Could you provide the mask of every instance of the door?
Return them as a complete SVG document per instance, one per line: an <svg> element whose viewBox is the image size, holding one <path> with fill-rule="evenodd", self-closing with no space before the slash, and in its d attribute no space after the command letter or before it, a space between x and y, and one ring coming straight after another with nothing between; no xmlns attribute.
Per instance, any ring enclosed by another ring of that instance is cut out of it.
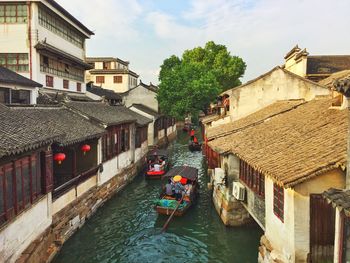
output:
<svg viewBox="0 0 350 263"><path fill-rule="evenodd" d="M334 248L335 222L335 210L321 195L317 194L311 194L310 197L310 262L315 263L324 263L333 262Z"/></svg>

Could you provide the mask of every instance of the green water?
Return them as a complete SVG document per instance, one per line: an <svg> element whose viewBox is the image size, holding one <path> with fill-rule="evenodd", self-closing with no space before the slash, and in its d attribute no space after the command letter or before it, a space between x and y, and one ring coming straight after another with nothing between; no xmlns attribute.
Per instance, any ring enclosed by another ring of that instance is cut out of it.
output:
<svg viewBox="0 0 350 263"><path fill-rule="evenodd" d="M141 174L122 191L113 197L90 218L80 230L65 243L61 251L54 259L54 263L124 262L128 263L163 262L171 262L178 263L187 262L232 263L257 262L259 239L262 233L258 227L254 226L235 228L228 228L223 225L212 203L210 192L206 187L208 179L206 175L206 165L200 152L189 153L186 144L189 136L181 133L176 142L169 146L172 163L176 165L190 165L199 169L200 194L197 204L182 217L176 217L171 221L166 233L160 234L160 231L168 216L158 215L153 208L154 201L158 196L161 185L161 181L146 181Z"/></svg>

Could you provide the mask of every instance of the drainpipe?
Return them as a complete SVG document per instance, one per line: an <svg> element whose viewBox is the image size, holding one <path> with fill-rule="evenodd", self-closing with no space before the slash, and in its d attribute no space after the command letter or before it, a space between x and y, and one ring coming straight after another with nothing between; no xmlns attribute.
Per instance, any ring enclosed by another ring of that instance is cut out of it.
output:
<svg viewBox="0 0 350 263"><path fill-rule="evenodd" d="M28 13L28 32L29 50L29 65L30 79L32 79L32 40L31 23L32 22L31 15L32 11L31 10L31 2L29 1L27 1Z"/></svg>
<svg viewBox="0 0 350 263"><path fill-rule="evenodd" d="M347 105L347 122L348 126L347 133L347 153L346 174L346 189L350 189L350 78L346 78L341 80L336 81L333 85L337 91L344 95L346 97Z"/></svg>

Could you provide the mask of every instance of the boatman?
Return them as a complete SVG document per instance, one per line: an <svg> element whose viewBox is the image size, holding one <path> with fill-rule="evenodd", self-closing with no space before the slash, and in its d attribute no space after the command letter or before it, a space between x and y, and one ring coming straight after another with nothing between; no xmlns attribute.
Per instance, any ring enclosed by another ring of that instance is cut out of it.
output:
<svg viewBox="0 0 350 263"><path fill-rule="evenodd" d="M198 140L197 137L194 136L193 142L195 143L193 144L198 144Z"/></svg>
<svg viewBox="0 0 350 263"><path fill-rule="evenodd" d="M177 175L175 176L174 176L173 180L175 184L175 197L177 201L181 200L185 189L184 190L184 186L181 183L182 176L181 175Z"/></svg>

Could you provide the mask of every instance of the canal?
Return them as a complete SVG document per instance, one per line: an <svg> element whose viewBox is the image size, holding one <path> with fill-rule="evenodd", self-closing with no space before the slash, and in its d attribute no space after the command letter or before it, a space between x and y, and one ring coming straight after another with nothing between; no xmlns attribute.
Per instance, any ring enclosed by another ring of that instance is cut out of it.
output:
<svg viewBox="0 0 350 263"><path fill-rule="evenodd" d="M54 259L54 263L102 263L123 262L127 263L164 262L172 262L176 263L185 262L231 263L257 262L259 240L262 233L258 226L251 226L236 228L229 228L224 226L214 208L209 191L207 187L206 165L200 152L190 153L187 148L188 135L180 132L177 141L168 146L173 165L190 165L199 169L200 194L198 203L182 217L176 217L171 221L166 233L160 234L160 230L168 217L159 215L153 210L153 205L159 194L161 181L146 181L142 175L138 176L132 183L112 198L91 217L80 230L65 243L61 251Z"/></svg>

